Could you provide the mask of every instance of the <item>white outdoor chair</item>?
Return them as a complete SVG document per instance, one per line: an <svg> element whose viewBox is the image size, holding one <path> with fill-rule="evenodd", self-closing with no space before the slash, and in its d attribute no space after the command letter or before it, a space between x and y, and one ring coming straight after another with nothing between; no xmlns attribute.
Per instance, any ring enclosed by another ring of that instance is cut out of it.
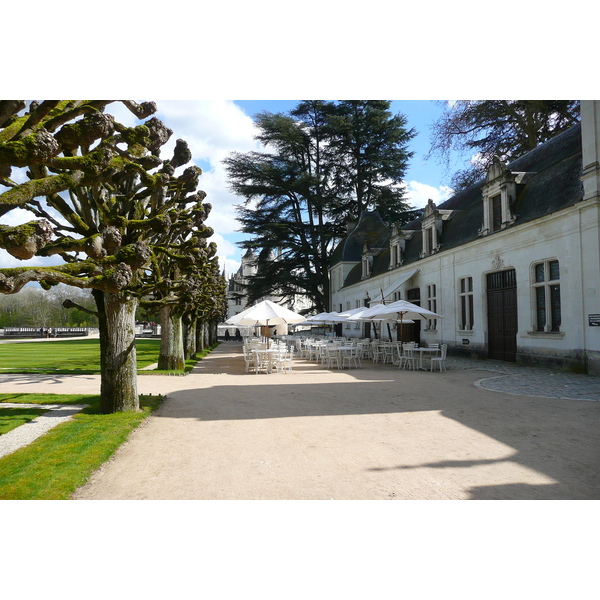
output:
<svg viewBox="0 0 600 600"><path fill-rule="evenodd" d="M384 364L389 362L390 363L394 363L394 348L393 343L389 342L382 343L383 349L382 361Z"/></svg>
<svg viewBox="0 0 600 600"><path fill-rule="evenodd" d="M363 359L368 357L368 349L367 349L365 344L359 341L356 345L359 362Z"/></svg>
<svg viewBox="0 0 600 600"><path fill-rule="evenodd" d="M309 347L308 359L312 361L319 362L320 360L320 352L321 346L315 343L311 343Z"/></svg>
<svg viewBox="0 0 600 600"><path fill-rule="evenodd" d="M441 348L441 352L440 356L430 358L430 363L431 365L430 370L433 371L434 369L434 365L439 365L440 372L442 371L446 371L446 366L445 364L447 352L447 344L442 344Z"/></svg>
<svg viewBox="0 0 600 600"><path fill-rule="evenodd" d="M343 369L346 363L349 369L351 366L354 365L354 368L359 368L360 358L359 352L359 348L355 347L350 348L352 349L344 350L342 354L342 364L341 366Z"/></svg>
<svg viewBox="0 0 600 600"><path fill-rule="evenodd" d="M340 369L339 352L336 347L325 347L323 350L323 354L326 365L328 368L332 368L332 364L336 364L338 369Z"/></svg>
<svg viewBox="0 0 600 600"><path fill-rule="evenodd" d="M394 365L398 365L402 355L402 346L401 342L395 342L393 345L393 355L392 364Z"/></svg>
<svg viewBox="0 0 600 600"><path fill-rule="evenodd" d="M417 370L419 366L420 359L417 352L415 350L414 346L405 346L403 349L403 353L400 358L399 364L399 368L405 369L407 366L413 370Z"/></svg>
<svg viewBox="0 0 600 600"><path fill-rule="evenodd" d="M245 372L247 373L253 368L255 363L254 356L245 346L243 349L243 353L245 364Z"/></svg>
<svg viewBox="0 0 600 600"><path fill-rule="evenodd" d="M275 371L280 372L292 372L293 348L289 351L284 351L276 353L272 356L272 367Z"/></svg>
<svg viewBox="0 0 600 600"><path fill-rule="evenodd" d="M264 349L259 349L253 353L254 359L255 360L254 367L255 374L257 374L261 371L264 371L265 373L269 373L271 369L271 358L268 352L264 351Z"/></svg>
<svg viewBox="0 0 600 600"><path fill-rule="evenodd" d="M385 353L383 348L381 344L376 344L374 343L371 348L372 355L372 359L373 363L377 363L381 359L383 363L384 361L384 357Z"/></svg>

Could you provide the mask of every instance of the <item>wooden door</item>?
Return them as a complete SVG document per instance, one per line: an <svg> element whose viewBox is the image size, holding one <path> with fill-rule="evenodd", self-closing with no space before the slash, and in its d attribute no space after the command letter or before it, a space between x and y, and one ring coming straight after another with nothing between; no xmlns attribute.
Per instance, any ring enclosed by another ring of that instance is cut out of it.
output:
<svg viewBox="0 0 600 600"><path fill-rule="evenodd" d="M488 304L488 358L512 362L516 362L518 321L517 314L517 303L516 274L514 270L488 274L487 296Z"/></svg>

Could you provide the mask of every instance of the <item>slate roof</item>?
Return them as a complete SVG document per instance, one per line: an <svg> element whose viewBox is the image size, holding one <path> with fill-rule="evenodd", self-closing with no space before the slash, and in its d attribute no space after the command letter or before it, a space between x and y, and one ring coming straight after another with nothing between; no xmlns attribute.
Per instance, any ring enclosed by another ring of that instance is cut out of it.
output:
<svg viewBox="0 0 600 600"><path fill-rule="evenodd" d="M507 165L511 172L527 173L522 183L517 184L517 196L514 208L516 215L515 226L537 219L575 204L583 199L583 188L580 179L582 170L581 125L578 124ZM486 183L484 178L436 207L440 210L458 211L448 220L443 222L440 253L477 239L479 230L483 223L483 209L482 186ZM355 237L354 231L338 245L332 256L332 265L345 260L360 262L350 272L344 286L359 282L361 278L360 263L363 244L359 241L367 235L361 229ZM403 226L402 230L417 230L406 243L403 266L419 261L422 248L421 217ZM371 274L376 275L387 272L389 264L389 230L387 234L384 249L374 260ZM378 223L377 235L379 240L383 240L385 234ZM365 218L363 226L373 223ZM378 221L385 226L377 214Z"/></svg>
<svg viewBox="0 0 600 600"><path fill-rule="evenodd" d="M382 219L377 211L363 212L356 227L340 242L332 254L331 265L347 261L353 262L361 260L363 248L365 242L372 248L384 248L388 245L389 231Z"/></svg>

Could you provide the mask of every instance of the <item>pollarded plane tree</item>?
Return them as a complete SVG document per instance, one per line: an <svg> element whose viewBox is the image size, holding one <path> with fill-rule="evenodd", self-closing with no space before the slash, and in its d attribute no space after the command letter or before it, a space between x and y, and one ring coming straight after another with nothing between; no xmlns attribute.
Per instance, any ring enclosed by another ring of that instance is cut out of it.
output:
<svg viewBox="0 0 600 600"><path fill-rule="evenodd" d="M155 103L122 101L141 123L128 128L104 110L113 101L48 101L31 103L0 101L0 183L6 188L0 195L0 216L17 207L28 209L37 219L24 225L0 228L0 245L16 258L23 260L33 256L60 257L64 262L57 266L25 266L0 270L0 293L16 293L28 282L38 282L45 288L61 283L92 291L96 304L100 330L101 364L101 411L108 412L139 409L135 346L135 316L140 287L152 262L153 246L163 236L168 241L171 226L189 206L201 207L204 193L196 193L200 169L192 165L176 176L176 169L190 161L191 155L184 141L178 142L171 160L160 159L160 151L173 133L154 115ZM26 167L27 179L24 183L11 178L11 167Z"/></svg>
<svg viewBox="0 0 600 600"><path fill-rule="evenodd" d="M187 209L179 214L177 222L172 224L167 233L154 241L151 269L145 272L141 289L142 295L141 305L147 309L159 311L161 327L161 345L158 364L158 370L180 370L184 368L186 355L184 345L184 316L189 322L191 315L196 313L204 296L214 303L219 296L212 288L210 277L212 264L211 260L216 260L216 243L207 244L206 239L213 234L212 229L204 225L211 207L208 203ZM225 296L224 289L221 296Z"/></svg>
<svg viewBox="0 0 600 600"><path fill-rule="evenodd" d="M193 293L189 296L187 306L191 309L184 314L184 326L186 357L194 356L197 351L201 351L217 341L217 324L227 319L227 306L226 295L227 283L220 270L218 259L216 255L217 245L211 242L208 252L208 259L198 285L194 288Z"/></svg>

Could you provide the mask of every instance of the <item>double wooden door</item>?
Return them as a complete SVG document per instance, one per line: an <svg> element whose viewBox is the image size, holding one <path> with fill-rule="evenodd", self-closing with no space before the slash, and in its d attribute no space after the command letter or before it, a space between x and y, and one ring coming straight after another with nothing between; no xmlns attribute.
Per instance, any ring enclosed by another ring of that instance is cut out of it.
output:
<svg viewBox="0 0 600 600"><path fill-rule="evenodd" d="M516 274L514 270L509 270L488 274L487 279L488 330L488 358L512 362L516 362L518 321L517 314L517 297Z"/></svg>

